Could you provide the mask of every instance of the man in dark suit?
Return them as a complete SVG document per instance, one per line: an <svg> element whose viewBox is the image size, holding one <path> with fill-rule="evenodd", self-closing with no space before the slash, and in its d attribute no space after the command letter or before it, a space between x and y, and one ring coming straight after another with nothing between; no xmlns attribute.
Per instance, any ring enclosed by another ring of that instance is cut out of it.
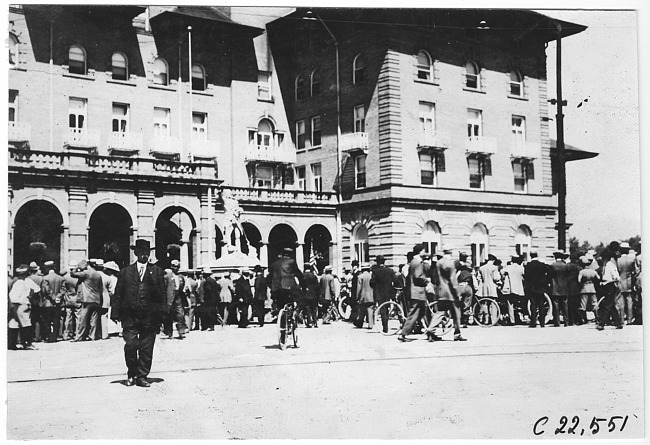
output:
<svg viewBox="0 0 650 445"><path fill-rule="evenodd" d="M177 330L179 339L184 339L184 333L188 330L185 324L185 317L183 300L184 298L183 292L185 287L185 278L179 273L180 267L180 261L176 259L171 261L171 273L167 274L168 281L167 302L169 310L164 322L163 331L169 339L173 339L173 323L176 323Z"/></svg>
<svg viewBox="0 0 650 445"><path fill-rule="evenodd" d="M548 266L539 260L537 252L530 252L531 261L527 263L524 269L524 279L525 295L529 298L531 307L530 320L529 327L534 328L537 324L537 315L539 310L539 323L542 329L545 325L546 310L544 306L544 295L548 290Z"/></svg>
<svg viewBox="0 0 650 445"><path fill-rule="evenodd" d="M282 252L280 257L270 266L267 281L271 290L271 298L275 301L277 311L283 308L286 303L298 300L300 292L300 285L302 285L303 276L295 261L291 256L294 250L286 246ZM295 282L297 277L299 282Z"/></svg>
<svg viewBox="0 0 650 445"><path fill-rule="evenodd" d="M563 323L565 327L569 325L568 306L568 299L570 292L570 270L565 260L567 256L563 250L559 250L554 252L555 261L550 266L549 271L549 275L552 285L551 298L553 305L553 318L554 326L560 327L560 313L563 317Z"/></svg>
<svg viewBox="0 0 650 445"><path fill-rule="evenodd" d="M132 248L138 261L120 270L117 283L111 306L111 319L116 322L121 321L123 331L125 359L127 367L127 386L134 386L149 387L150 385L146 378L151 368L155 338L159 331L162 320L167 311L166 290L164 271L159 267L148 262L151 249L149 240L138 239Z"/></svg>
<svg viewBox="0 0 650 445"><path fill-rule="evenodd" d="M378 306L387 301L395 298L395 286L396 276L393 270L385 266L385 259L383 255L378 255L376 258L376 262L377 266L373 269L370 282L370 285L373 289L373 293L374 301ZM380 315L382 323L382 328L384 333L388 333L388 317L387 310L383 309Z"/></svg>

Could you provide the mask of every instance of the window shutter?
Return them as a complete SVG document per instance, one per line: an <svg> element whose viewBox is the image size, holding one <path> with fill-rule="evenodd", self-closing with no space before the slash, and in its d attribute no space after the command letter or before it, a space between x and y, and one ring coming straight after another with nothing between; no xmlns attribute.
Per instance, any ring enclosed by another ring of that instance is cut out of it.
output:
<svg viewBox="0 0 650 445"><path fill-rule="evenodd" d="M533 162L527 162L525 166L526 170L526 176L528 180L533 180L535 179L534 166Z"/></svg>
<svg viewBox="0 0 650 445"><path fill-rule="evenodd" d="M492 176L492 170L491 159L488 157L486 157L483 161L483 172L485 176Z"/></svg>
<svg viewBox="0 0 650 445"><path fill-rule="evenodd" d="M445 157L444 153L437 153L436 156L436 168L438 172L445 172L446 170L446 166Z"/></svg>

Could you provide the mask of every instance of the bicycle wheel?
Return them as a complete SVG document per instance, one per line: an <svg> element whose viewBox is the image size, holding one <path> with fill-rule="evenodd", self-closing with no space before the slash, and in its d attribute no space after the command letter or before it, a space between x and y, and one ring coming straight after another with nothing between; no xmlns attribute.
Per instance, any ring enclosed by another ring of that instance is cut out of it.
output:
<svg viewBox="0 0 650 445"><path fill-rule="evenodd" d="M454 327L452 315L448 309L438 309L439 301L429 303L430 319L427 330L439 337L442 337L453 330Z"/></svg>
<svg viewBox="0 0 650 445"><path fill-rule="evenodd" d="M292 323L291 328L292 337L293 343L293 345L296 349L298 347L298 343L297 326L295 323Z"/></svg>
<svg viewBox="0 0 650 445"><path fill-rule="evenodd" d="M544 302L544 307L546 311L545 322L547 324L551 323L553 320L553 307L551 299L548 294L545 293L544 296L545 297Z"/></svg>
<svg viewBox="0 0 650 445"><path fill-rule="evenodd" d="M281 350L285 350L287 346L287 315L284 309L281 309L278 315L278 338L279 346Z"/></svg>
<svg viewBox="0 0 650 445"><path fill-rule="evenodd" d="M401 329L405 319L402 307L394 301L386 301L380 305L375 311L374 318L374 325L375 329L385 335L394 335ZM382 313L384 313L387 320L385 330L382 320Z"/></svg>
<svg viewBox="0 0 650 445"><path fill-rule="evenodd" d="M351 306L349 297L344 297L339 300L338 305L338 310L340 315L343 320L347 321L350 319L352 312L352 306Z"/></svg>
<svg viewBox="0 0 650 445"><path fill-rule="evenodd" d="M476 323L483 327L490 327L495 325L500 319L500 310L498 304L492 298L479 298L473 309L473 316Z"/></svg>

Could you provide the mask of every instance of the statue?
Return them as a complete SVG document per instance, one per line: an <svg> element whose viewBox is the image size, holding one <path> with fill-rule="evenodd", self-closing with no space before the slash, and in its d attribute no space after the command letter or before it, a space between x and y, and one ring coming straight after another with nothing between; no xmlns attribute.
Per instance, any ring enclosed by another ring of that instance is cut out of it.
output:
<svg viewBox="0 0 650 445"><path fill-rule="evenodd" d="M226 189L221 192L221 197L223 204L225 214L224 233L224 238L227 244L231 246L232 233L236 227L242 235L247 238L240 220L240 216L244 211L237 199L232 198L230 190ZM235 243L239 244L237 237Z"/></svg>

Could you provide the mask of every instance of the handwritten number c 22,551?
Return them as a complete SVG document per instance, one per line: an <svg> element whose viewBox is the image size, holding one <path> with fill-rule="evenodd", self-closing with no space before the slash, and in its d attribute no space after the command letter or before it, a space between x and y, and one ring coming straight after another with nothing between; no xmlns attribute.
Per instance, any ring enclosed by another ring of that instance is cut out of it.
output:
<svg viewBox="0 0 650 445"><path fill-rule="evenodd" d="M593 417L589 426L591 435L595 435L601 432L601 422L606 422L608 432L623 431L627 423L629 416L612 416L609 418L603 418ZM562 434L577 434L582 436L588 431L584 428L579 429L580 417L576 415L571 420L571 425L569 426L569 420L567 416L562 416L559 420L559 426L554 430L555 435ZM536 421L533 427L533 434L537 436L542 435L546 432L544 426L548 424L551 419L547 416L543 416ZM622 423L617 423L617 421L622 421ZM603 427L602 432L606 431ZM617 427L620 424L620 429Z"/></svg>

